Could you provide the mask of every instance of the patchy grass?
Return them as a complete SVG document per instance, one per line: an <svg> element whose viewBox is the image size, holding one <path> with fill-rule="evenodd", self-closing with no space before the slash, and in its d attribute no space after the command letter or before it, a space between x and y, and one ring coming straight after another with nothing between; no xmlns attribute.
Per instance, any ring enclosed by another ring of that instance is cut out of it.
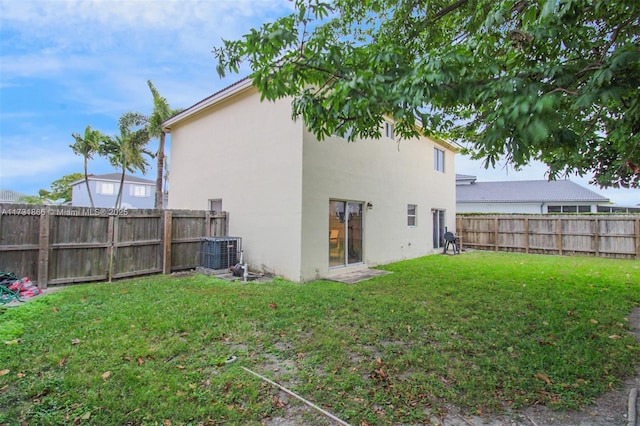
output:
<svg viewBox="0 0 640 426"><path fill-rule="evenodd" d="M183 277L157 276L111 283L74 286L0 312L0 404L0 423L49 425L68 424L190 424L260 424L262 420L285 415L284 404L297 404L239 367L243 366L266 376L354 424L417 424L444 410L446 401L478 414L539 404L565 409L585 405L632 373L640 361L640 347L627 333L626 315L640 303L640 262L578 257L561 257L474 252L458 256L430 256L383 267L394 273L353 285L322 281L301 285L275 279L273 283L234 284L199 275ZM239 357L235 363L224 364L231 354Z"/></svg>

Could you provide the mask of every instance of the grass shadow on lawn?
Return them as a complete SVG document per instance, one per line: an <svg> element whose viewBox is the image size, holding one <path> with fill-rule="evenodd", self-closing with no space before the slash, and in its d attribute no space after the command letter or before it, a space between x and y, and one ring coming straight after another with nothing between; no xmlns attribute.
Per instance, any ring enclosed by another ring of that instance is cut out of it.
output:
<svg viewBox="0 0 640 426"><path fill-rule="evenodd" d="M243 365L276 381L353 424L417 424L443 412L451 401L470 413L491 413L510 408L544 405L567 410L587 404L634 372L640 360L639 344L628 333L627 315L640 303L640 262L578 257L562 257L476 252L458 256L431 256L381 267L394 273L351 285L322 281L300 285L277 279L270 283L228 283L201 274L187 277L157 276L111 283L74 286L0 314L0 360L0 423L151 424L168 420L175 424L255 424L282 415L287 403L276 390L241 370ZM233 365L223 362L231 355L239 357Z"/></svg>

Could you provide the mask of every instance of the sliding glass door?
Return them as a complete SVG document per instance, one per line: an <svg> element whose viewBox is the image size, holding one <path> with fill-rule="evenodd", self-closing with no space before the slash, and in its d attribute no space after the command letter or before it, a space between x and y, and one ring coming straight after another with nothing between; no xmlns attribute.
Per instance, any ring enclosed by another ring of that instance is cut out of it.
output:
<svg viewBox="0 0 640 426"><path fill-rule="evenodd" d="M442 210L432 209L433 221L433 249L444 247L444 235L446 231L445 222L445 212L446 211Z"/></svg>
<svg viewBox="0 0 640 426"><path fill-rule="evenodd" d="M357 202L339 201L331 200L329 207L329 267L336 267L345 266L357 263L361 263L363 259L362 252L363 208L362 203Z"/></svg>

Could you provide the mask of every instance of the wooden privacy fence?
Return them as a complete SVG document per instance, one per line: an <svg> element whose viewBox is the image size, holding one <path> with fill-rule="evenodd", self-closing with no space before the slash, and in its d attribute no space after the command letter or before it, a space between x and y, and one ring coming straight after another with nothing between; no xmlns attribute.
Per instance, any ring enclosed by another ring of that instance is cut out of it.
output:
<svg viewBox="0 0 640 426"><path fill-rule="evenodd" d="M630 259L640 259L640 215L457 215L457 233L464 247L482 250L504 251L530 253L566 255L589 255L603 257Z"/></svg>
<svg viewBox="0 0 640 426"><path fill-rule="evenodd" d="M203 237L227 236L227 214L204 211L182 210L158 210L148 209L120 210L105 208L60 207L5 204L0 204L0 270L30 277L41 289L51 285L92 281L108 281L114 279L156 273L164 273L193 268L199 265L201 241Z"/></svg>

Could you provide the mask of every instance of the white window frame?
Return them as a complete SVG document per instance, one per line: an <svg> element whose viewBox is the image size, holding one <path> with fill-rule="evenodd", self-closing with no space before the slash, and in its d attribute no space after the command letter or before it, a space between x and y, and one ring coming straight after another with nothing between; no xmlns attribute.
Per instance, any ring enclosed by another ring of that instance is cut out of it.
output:
<svg viewBox="0 0 640 426"><path fill-rule="evenodd" d="M416 227L417 225L417 210L418 206L415 204L408 204L407 207L407 226L411 228Z"/></svg>
<svg viewBox="0 0 640 426"><path fill-rule="evenodd" d="M444 173L445 171L445 151L436 147L434 147L434 170L440 172Z"/></svg>

